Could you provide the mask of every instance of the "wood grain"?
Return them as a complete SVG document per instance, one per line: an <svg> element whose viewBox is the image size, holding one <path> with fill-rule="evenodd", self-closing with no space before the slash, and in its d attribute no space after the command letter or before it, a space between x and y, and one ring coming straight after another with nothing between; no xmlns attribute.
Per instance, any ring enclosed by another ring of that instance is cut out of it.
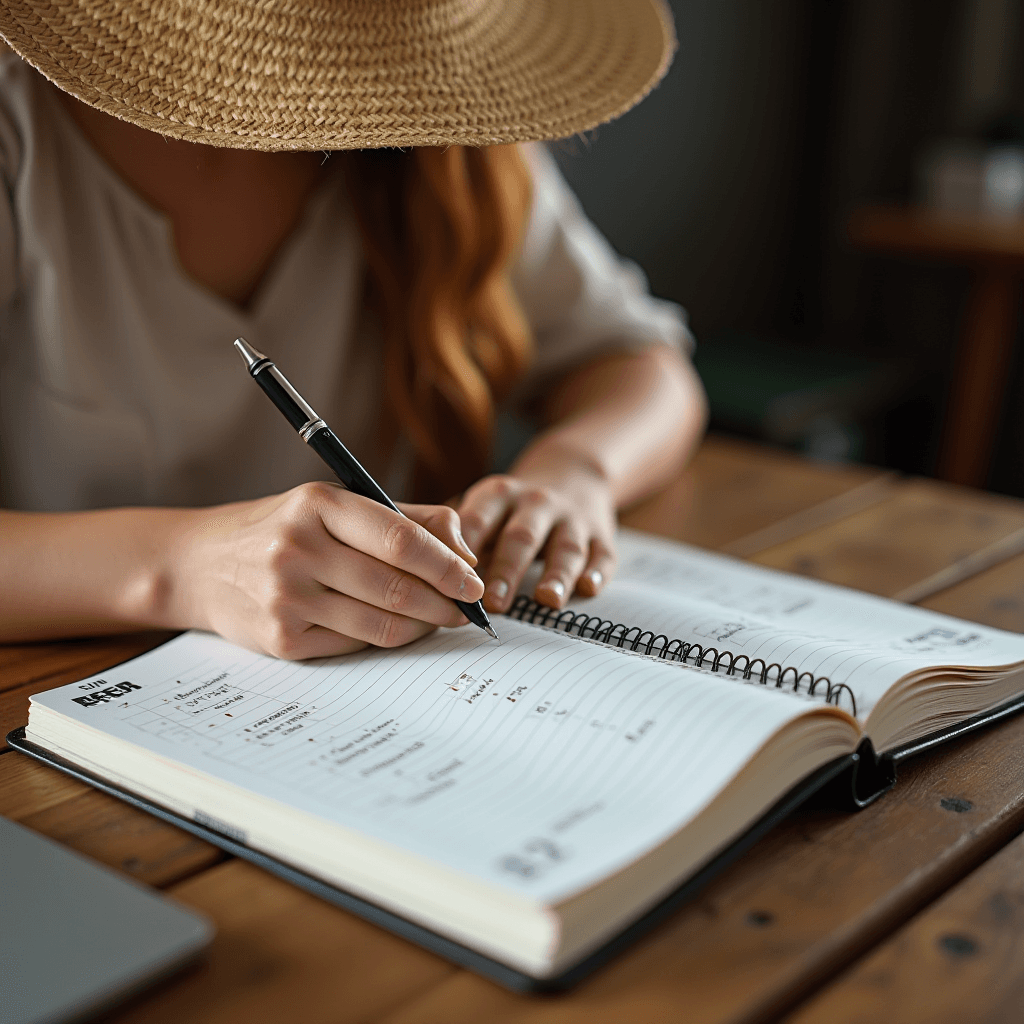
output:
<svg viewBox="0 0 1024 1024"><path fill-rule="evenodd" d="M753 556L753 562L887 596L892 595L1012 533L1024 526L1024 502L930 480L918 479L901 482L890 499Z"/></svg>
<svg viewBox="0 0 1024 1024"><path fill-rule="evenodd" d="M5 737L10 731L27 723L29 696L104 670L147 651L173 637L173 632L161 631L64 641L0 646L0 749L6 749Z"/></svg>
<svg viewBox="0 0 1024 1024"><path fill-rule="evenodd" d="M921 207L870 206L859 209L851 216L848 226L849 239L855 246L890 253L902 253L962 263L1008 264L1014 266L1024 266L1024 231L1021 219L996 215L960 214L936 211Z"/></svg>
<svg viewBox="0 0 1024 1024"><path fill-rule="evenodd" d="M997 429L1004 402L1010 366L1017 335L1021 267L982 267L975 270L952 378L937 474L944 480L982 487L986 481Z"/></svg>
<svg viewBox="0 0 1024 1024"><path fill-rule="evenodd" d="M1024 826L1024 798L1019 781L1024 771L1024 720L1017 720L906 766L896 791L858 816L799 815L762 843L663 930L570 996L545 1002L516 997L464 974L447 980L443 987L389 1018L386 1024L424 1024L435 1021L651 1021L679 1019L696 1022L756 1020L784 1009L917 910ZM1017 528L1023 505L971 491L912 480L887 502L819 529L813 547L818 575L878 591L898 587L915 569L924 574ZM1024 628L1023 559L996 567L925 602L927 606L1009 628ZM942 801L970 800L972 814L956 815ZM860 557L859 545L868 543L874 557ZM797 543L779 547L799 551Z"/></svg>
<svg viewBox="0 0 1024 1024"><path fill-rule="evenodd" d="M119 663L115 659L126 660L172 637L174 632L157 631L33 643L0 645L0 691L42 678L80 664L93 664L100 669Z"/></svg>
<svg viewBox="0 0 1024 1024"><path fill-rule="evenodd" d="M1021 555L929 598L919 603L924 607L1015 632L1024 632L1024 555Z"/></svg>
<svg viewBox="0 0 1024 1024"><path fill-rule="evenodd" d="M1024 718L946 748L904 769L898 790L860 815L803 812L772 834L662 928L567 997L516 997L237 860L202 868L171 888L176 897L211 914L219 929L208 963L112 1016L118 1022L380 1021L395 1024L494 1022L747 1021L784 1012L892 933L1024 827ZM810 558L803 571L888 594L1024 526L1024 503L913 480L876 505L838 516L829 513L810 535L776 544L757 560L772 564ZM719 548L877 479L875 470L832 470L728 442L711 442L688 475L632 523ZM168 826L165 839L137 832L131 809L10 752L0 758L0 812L34 819L34 826L115 865L134 855L155 880L174 878L160 851L173 850L182 834ZM23 714L26 695L100 670L153 645L158 639L143 637L0 650L1 709L8 722ZM1024 607L1019 561L960 584L925 603L1003 625Z"/></svg>
<svg viewBox="0 0 1024 1024"><path fill-rule="evenodd" d="M151 1024L277 1024L350 1024L375 1020L456 972L455 968L376 927L363 922L245 862L233 860L171 888L173 897L210 915L218 930L204 965L105 1019L109 1022Z"/></svg>
<svg viewBox="0 0 1024 1024"><path fill-rule="evenodd" d="M706 439L689 468L666 490L622 515L624 525L717 550L798 514L816 508L864 484L888 476L877 469L813 463L790 453L712 435ZM823 508L824 519L811 522L812 527L846 514L841 509ZM811 527L796 525L801 532Z"/></svg>
<svg viewBox="0 0 1024 1024"><path fill-rule="evenodd" d="M876 1024L880 1021L969 1021L978 1024L1000 1024L1021 1019L1024 1002L1024 836L1018 837L834 982L825 991L785 1019L788 1024Z"/></svg>
<svg viewBox="0 0 1024 1024"><path fill-rule="evenodd" d="M864 501L879 501L892 478L871 468L834 466L812 463L797 456L724 438L708 437L690 467L669 488L623 515L623 524L708 547L718 547L737 542L796 517L784 536L846 516ZM0 646L0 744L8 732L27 722L29 696L98 672L145 652L175 634L162 632L32 644ZM835 500L868 485L852 507Z"/></svg>
<svg viewBox="0 0 1024 1024"><path fill-rule="evenodd" d="M154 886L168 886L227 858L220 850L187 833L19 754L12 752L0 758L0 813L101 862Z"/></svg>
<svg viewBox="0 0 1024 1024"><path fill-rule="evenodd" d="M721 552L738 557L749 557L772 546L788 541L832 522L852 515L891 497L899 480L898 475L885 473L873 478L834 497L796 512L785 518L721 546Z"/></svg>
<svg viewBox="0 0 1024 1024"><path fill-rule="evenodd" d="M445 979L433 990L384 1019L387 1024L528 1024L614 1024L684 1020L689 1024L761 1020L785 1010L909 918L1024 827L1024 798L1019 781L1024 770L1024 719L1015 719L1002 727L951 746L906 768L896 791L859 814L801 813L770 835L655 934L567 996L543 999L514 995L463 972ZM946 809L951 806L970 801L968 814Z"/></svg>
<svg viewBox="0 0 1024 1024"><path fill-rule="evenodd" d="M1024 527L982 548L972 554L895 594L892 599L909 603L919 603L963 581L979 575L988 569L1011 560L1024 552Z"/></svg>

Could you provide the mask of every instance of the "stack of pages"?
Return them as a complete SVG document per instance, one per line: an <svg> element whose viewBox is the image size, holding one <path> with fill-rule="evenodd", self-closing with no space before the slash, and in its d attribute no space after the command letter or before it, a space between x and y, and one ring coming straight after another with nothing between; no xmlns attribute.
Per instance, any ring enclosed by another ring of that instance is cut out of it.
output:
<svg viewBox="0 0 1024 1024"><path fill-rule="evenodd" d="M310 663L289 663L250 653L213 636L191 632L109 672L33 697L27 735L11 741L25 750L202 829L237 852L251 851L288 875L509 984L545 987L571 981L595 964L685 883L825 780L871 760L877 769L960 728L978 725L1024 702L1024 638L641 535L623 533L619 576L599 598L573 601L573 613L549 614L523 597L513 618L496 619L500 646L473 626L439 631L400 650L376 650Z"/></svg>

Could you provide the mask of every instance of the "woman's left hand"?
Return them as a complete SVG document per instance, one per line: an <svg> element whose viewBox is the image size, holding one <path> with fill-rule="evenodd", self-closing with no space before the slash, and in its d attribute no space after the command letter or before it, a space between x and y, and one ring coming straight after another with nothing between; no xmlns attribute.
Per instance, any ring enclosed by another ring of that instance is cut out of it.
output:
<svg viewBox="0 0 1024 1024"><path fill-rule="evenodd" d="M457 506L466 542L485 564L481 574L487 587L483 601L486 610L497 613L507 611L527 570L538 556L543 557L544 567L534 596L540 603L560 609L576 589L583 597L596 595L615 571L615 506L609 485L596 473L582 466L566 469L562 466L485 477L468 490Z"/></svg>

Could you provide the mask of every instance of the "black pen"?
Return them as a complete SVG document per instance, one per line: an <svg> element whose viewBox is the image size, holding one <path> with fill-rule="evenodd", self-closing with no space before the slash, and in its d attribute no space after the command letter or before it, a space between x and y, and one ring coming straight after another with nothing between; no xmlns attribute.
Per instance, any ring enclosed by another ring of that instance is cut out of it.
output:
<svg viewBox="0 0 1024 1024"><path fill-rule="evenodd" d="M348 450L329 427L306 402L270 359L250 346L243 338L237 338L234 343L250 374L303 439L320 457L350 491L373 500L401 514L397 506ZM485 631L495 640L499 640L480 601L470 603L456 600L456 604L471 622Z"/></svg>

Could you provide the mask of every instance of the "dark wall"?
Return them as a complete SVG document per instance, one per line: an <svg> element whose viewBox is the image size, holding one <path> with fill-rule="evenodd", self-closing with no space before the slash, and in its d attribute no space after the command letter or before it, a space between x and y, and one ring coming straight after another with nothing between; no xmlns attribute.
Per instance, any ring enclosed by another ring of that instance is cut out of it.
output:
<svg viewBox="0 0 1024 1024"><path fill-rule="evenodd" d="M638 261L647 270L654 292L685 304L698 335L730 327L756 328L776 319L793 235L803 136L805 57L807 34L807 0L672 0L680 46L666 80L642 104L617 121L583 137L557 144L555 153L588 212L620 251Z"/></svg>
<svg viewBox="0 0 1024 1024"><path fill-rule="evenodd" d="M563 169L591 216L621 252L639 261L656 292L686 304L698 334L730 329L785 330L802 326L798 305L810 308L810 330L842 333L858 314L860 270L844 245L842 226L851 207L866 199L909 199L913 193L915 160L922 147L964 117L962 51L970 6L983 0L671 0L680 46L666 80L643 103L614 123L554 147Z"/></svg>
<svg viewBox="0 0 1024 1024"><path fill-rule="evenodd" d="M915 200L920 156L936 140L981 133L995 116L1016 115L1024 126L1024 0L672 0L680 47L666 80L649 98L617 122L555 147L556 155L592 218L620 251L641 263L655 292L685 305L703 352L727 352L730 336L757 336L806 354L853 356L884 371L860 456L911 472L933 472L969 280L965 270L860 253L847 242L845 224L860 203ZM1024 495L1024 421L1016 413L1016 396L1024 387L1024 360L1019 356L990 486Z"/></svg>

